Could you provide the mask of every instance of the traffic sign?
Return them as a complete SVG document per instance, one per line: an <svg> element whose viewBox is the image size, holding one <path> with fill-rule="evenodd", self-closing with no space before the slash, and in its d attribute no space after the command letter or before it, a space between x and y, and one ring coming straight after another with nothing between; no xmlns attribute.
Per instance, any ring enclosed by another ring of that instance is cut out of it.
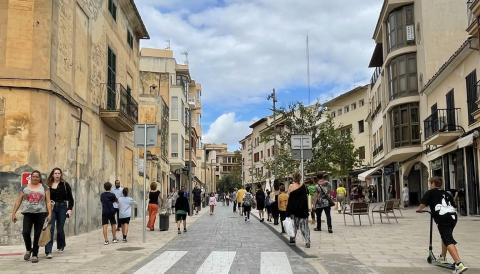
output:
<svg viewBox="0 0 480 274"><path fill-rule="evenodd" d="M28 184L31 179L31 172L23 172L21 175L21 185L24 186L28 185Z"/></svg>
<svg viewBox="0 0 480 274"><path fill-rule="evenodd" d="M310 160L313 156L312 150L310 149L304 149L303 152L303 159L306 160ZM301 150L299 149L292 149L292 155L293 159L297 160L301 160Z"/></svg>
<svg viewBox="0 0 480 274"><path fill-rule="evenodd" d="M312 136L310 135L292 135L291 138L291 147L293 150L298 149L312 149Z"/></svg>
<svg viewBox="0 0 480 274"><path fill-rule="evenodd" d="M157 146L158 126L154 124L140 124L135 126L134 132L135 146L139 147L143 147L145 142L145 126L146 128L146 146Z"/></svg>

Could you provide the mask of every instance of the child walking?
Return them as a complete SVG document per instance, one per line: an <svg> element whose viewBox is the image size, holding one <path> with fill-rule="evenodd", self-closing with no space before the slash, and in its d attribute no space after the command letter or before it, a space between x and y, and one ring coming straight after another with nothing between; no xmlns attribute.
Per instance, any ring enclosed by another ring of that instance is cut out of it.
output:
<svg viewBox="0 0 480 274"><path fill-rule="evenodd" d="M210 211L210 215L213 215L214 214L214 210L217 202L216 198L213 192L211 193L210 194L209 201Z"/></svg>
<svg viewBox="0 0 480 274"><path fill-rule="evenodd" d="M421 200L421 203L417 209L417 212L422 212L425 207L429 206L433 218L436 224L442 240L442 252L437 261L446 262L446 253L449 252L455 263L455 269L453 273L457 274L465 271L469 268L462 263L456 246L457 242L453 239L453 231L456 225L458 218L453 197L446 191L441 189L443 182L442 177L432 177L429 181L430 190L425 193Z"/></svg>
<svg viewBox="0 0 480 274"><path fill-rule="evenodd" d="M110 222L112 230L112 238L113 236L112 242L117 244L116 233L116 223L115 216L116 212L113 203L118 201L116 196L111 191L112 185L109 181L104 184L105 193L104 191L101 195L100 198L102 205L102 224L104 240L105 240L104 245L108 245L109 243L107 234L108 230L108 223Z"/></svg>
<svg viewBox="0 0 480 274"><path fill-rule="evenodd" d="M127 242L127 237L129 224L131 216L131 210L132 212L131 205L136 203L135 202L131 197L128 197L129 189L127 188L123 188L122 192L123 196L118 198L119 212L119 222L118 226L121 227L123 238L123 242Z"/></svg>

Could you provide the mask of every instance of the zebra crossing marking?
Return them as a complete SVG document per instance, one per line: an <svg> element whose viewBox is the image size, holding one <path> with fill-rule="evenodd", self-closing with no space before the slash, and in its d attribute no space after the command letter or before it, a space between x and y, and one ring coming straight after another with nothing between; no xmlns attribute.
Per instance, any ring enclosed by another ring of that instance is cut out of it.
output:
<svg viewBox="0 0 480 274"><path fill-rule="evenodd" d="M215 273L216 274L228 274L235 257L236 253L235 251L212 251L204 262L197 271L196 273L199 274Z"/></svg>
<svg viewBox="0 0 480 274"><path fill-rule="evenodd" d="M288 258L285 252L261 252L261 259L260 263L261 267L260 272L262 274L293 274Z"/></svg>
<svg viewBox="0 0 480 274"><path fill-rule="evenodd" d="M169 270L169 269L187 253L187 251L165 251L157 257L136 271L135 274L148 274L153 273L162 274Z"/></svg>

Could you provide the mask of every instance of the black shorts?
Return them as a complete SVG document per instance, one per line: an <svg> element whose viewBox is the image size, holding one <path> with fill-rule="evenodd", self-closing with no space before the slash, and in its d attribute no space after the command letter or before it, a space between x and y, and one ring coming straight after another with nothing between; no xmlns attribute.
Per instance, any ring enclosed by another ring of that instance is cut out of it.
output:
<svg viewBox="0 0 480 274"><path fill-rule="evenodd" d="M251 206L244 205L243 208L245 212L250 212L251 210Z"/></svg>
<svg viewBox="0 0 480 274"><path fill-rule="evenodd" d="M120 226L124 224L129 224L130 220L130 217L126 217L128 218L119 218L118 223Z"/></svg>
<svg viewBox="0 0 480 274"><path fill-rule="evenodd" d="M201 203L201 201L199 200L195 201L194 202L194 206L196 207L200 207Z"/></svg>
<svg viewBox="0 0 480 274"><path fill-rule="evenodd" d="M438 229L443 243L447 246L451 244L457 244L457 243L453 237L453 231L456 225L457 221L457 216L455 216L455 219L449 219L451 218L449 215L448 220L444 219L437 224Z"/></svg>
<svg viewBox="0 0 480 274"><path fill-rule="evenodd" d="M177 221L186 220L187 214L176 214L175 216L175 220Z"/></svg>
<svg viewBox="0 0 480 274"><path fill-rule="evenodd" d="M115 217L115 213L113 213L109 215L102 215L102 225L108 225L109 221L111 225L115 225L116 223Z"/></svg>

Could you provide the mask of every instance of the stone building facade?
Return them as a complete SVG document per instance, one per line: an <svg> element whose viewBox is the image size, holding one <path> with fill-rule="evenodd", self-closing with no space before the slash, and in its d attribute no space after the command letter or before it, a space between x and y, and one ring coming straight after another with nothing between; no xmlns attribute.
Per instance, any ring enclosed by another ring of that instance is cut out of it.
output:
<svg viewBox="0 0 480 274"><path fill-rule="evenodd" d="M137 123L138 111L137 103L139 87L139 40L150 38L133 1L125 0L104 1L100 0L40 0L12 1L0 2L0 201L0 227L2 242L14 242L20 234L20 226L12 224L9 220L14 200L20 188L20 177L23 172L39 169L46 177L53 167L60 167L64 172L64 178L73 186L75 202L73 217L67 223L68 234L85 232L101 226L101 208L99 198L104 182L119 179L123 186L134 189L136 199L140 198L140 186L135 166L136 154L133 145L133 126Z"/></svg>

